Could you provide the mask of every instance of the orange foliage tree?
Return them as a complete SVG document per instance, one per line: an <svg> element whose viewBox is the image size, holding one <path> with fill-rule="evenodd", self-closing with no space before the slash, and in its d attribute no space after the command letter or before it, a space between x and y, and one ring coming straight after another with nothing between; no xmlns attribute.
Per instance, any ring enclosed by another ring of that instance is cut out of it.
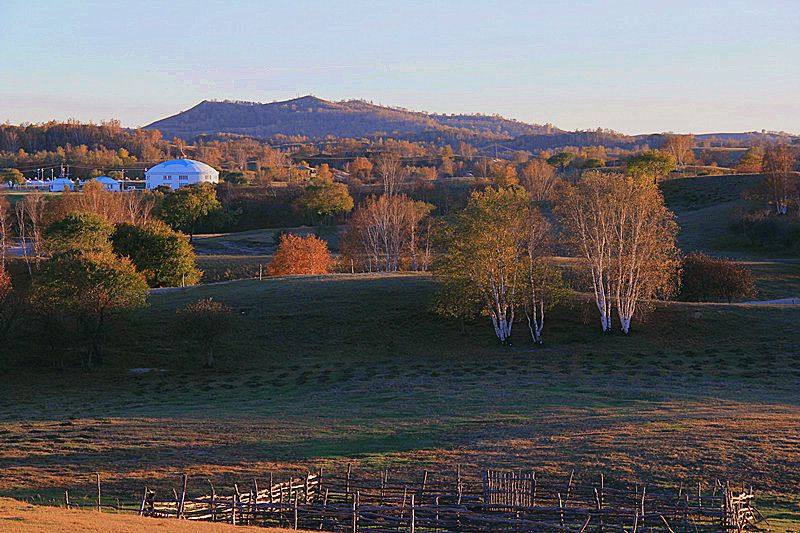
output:
<svg viewBox="0 0 800 533"><path fill-rule="evenodd" d="M269 276L292 275L302 275L325 274L330 271L332 258L325 241L313 235L309 235L305 237L289 234L284 234L281 238L278 250L267 268Z"/></svg>

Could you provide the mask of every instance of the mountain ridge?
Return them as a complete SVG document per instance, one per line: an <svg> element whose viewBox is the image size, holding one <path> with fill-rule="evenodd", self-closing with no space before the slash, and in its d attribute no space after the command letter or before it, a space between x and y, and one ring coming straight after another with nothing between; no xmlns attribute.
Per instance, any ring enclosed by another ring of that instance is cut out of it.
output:
<svg viewBox="0 0 800 533"><path fill-rule="evenodd" d="M392 136L407 137L432 132L459 134L465 137L480 135L499 138L512 138L520 135L561 131L549 125L530 124L496 115L468 114L431 114L398 107L380 106L361 100L349 100L333 102L309 95L293 99L269 103L224 100L220 101L204 100L191 108L147 125L142 129L158 129L165 138L178 137L189 140L205 134L230 133L264 139L280 135L299 135L312 138Z"/></svg>

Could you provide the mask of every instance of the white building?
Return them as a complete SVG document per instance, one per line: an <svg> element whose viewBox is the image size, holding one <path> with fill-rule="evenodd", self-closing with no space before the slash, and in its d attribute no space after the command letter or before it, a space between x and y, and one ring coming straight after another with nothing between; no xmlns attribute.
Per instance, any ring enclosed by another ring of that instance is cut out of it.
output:
<svg viewBox="0 0 800 533"><path fill-rule="evenodd" d="M44 183L49 187L49 192L62 192L66 190L74 191L74 182L67 178L57 178Z"/></svg>
<svg viewBox="0 0 800 533"><path fill-rule="evenodd" d="M151 190L161 185L165 185L175 189L197 183L219 183L219 172L207 164L197 161L189 159L175 159L158 164L145 172L146 184L146 189Z"/></svg>
<svg viewBox="0 0 800 533"><path fill-rule="evenodd" d="M99 182L110 192L116 192L121 191L121 186L120 181L117 180L108 176L99 176L93 179Z"/></svg>

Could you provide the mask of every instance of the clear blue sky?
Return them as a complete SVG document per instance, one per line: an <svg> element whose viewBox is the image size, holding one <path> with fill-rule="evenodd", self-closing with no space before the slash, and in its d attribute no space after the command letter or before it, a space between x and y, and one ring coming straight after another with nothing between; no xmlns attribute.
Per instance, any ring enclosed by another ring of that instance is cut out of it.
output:
<svg viewBox="0 0 800 533"><path fill-rule="evenodd" d="M283 1L74 1L0 0L0 121L33 122L72 117L86 122L118 117L125 126L140 126L191 107L203 99L232 99L268 102L309 94L330 100L357 98L429 112L499 114L527 122L550 123L565 129L605 127L628 133L781 130L800 133L800 5L796 0L628 2L536 1Z"/></svg>

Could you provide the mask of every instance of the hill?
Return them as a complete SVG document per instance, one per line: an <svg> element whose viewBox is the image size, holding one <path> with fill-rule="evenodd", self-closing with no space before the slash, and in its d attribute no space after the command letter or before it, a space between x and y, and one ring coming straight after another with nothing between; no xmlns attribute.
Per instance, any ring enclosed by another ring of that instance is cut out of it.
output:
<svg viewBox="0 0 800 533"><path fill-rule="evenodd" d="M147 125L144 129L158 129L165 138L179 137L188 140L203 134L230 133L250 136L263 139L279 135L324 138L328 136L357 138L381 135L400 137L419 135L426 132L461 133L466 137L480 135L509 138L525 134L549 132L553 127L528 124L494 115L442 115L411 111L401 108L380 106L361 100L330 102L310 95L290 100L270 103L222 101L204 101L190 109Z"/></svg>

